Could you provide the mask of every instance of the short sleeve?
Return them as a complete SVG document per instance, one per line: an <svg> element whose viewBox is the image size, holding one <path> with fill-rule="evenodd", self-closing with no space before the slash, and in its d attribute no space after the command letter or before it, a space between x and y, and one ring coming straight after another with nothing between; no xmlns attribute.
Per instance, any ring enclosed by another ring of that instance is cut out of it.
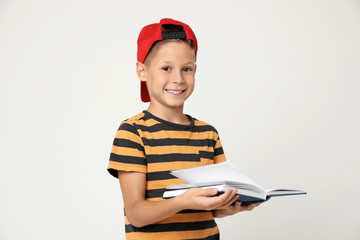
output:
<svg viewBox="0 0 360 240"><path fill-rule="evenodd" d="M110 174L115 177L118 177L118 171L132 171L146 173L147 169L146 159L144 151L144 146L140 136L135 127L129 123L123 122L120 126L116 134L113 144L110 156L109 164L107 169Z"/></svg>
<svg viewBox="0 0 360 240"><path fill-rule="evenodd" d="M214 151L214 163L218 163L226 161L226 159L221 142L219 136L217 132L215 132L214 136L215 140Z"/></svg>

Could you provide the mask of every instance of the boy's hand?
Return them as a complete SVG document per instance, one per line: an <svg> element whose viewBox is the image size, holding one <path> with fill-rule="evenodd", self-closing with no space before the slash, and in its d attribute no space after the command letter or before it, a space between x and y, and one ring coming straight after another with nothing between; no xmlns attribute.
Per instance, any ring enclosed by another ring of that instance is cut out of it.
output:
<svg viewBox="0 0 360 240"><path fill-rule="evenodd" d="M256 207L260 205L262 203L253 203L248 205L242 206L240 201L235 201L237 202L233 205L228 206L227 208L222 209L218 209L211 211L213 212L213 216L219 218L232 215L243 211L251 211Z"/></svg>
<svg viewBox="0 0 360 240"><path fill-rule="evenodd" d="M186 209L207 210L222 209L228 209L233 202L237 199L237 194L236 196L237 189L229 189L224 193L219 196L215 196L218 192L217 188L204 189L196 188L192 188L177 197L179 201L183 204L183 208Z"/></svg>

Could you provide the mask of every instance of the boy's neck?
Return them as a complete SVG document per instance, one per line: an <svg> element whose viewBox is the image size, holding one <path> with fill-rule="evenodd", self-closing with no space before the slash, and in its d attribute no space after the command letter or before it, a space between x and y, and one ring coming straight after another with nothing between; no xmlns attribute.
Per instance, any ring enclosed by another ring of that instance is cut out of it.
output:
<svg viewBox="0 0 360 240"><path fill-rule="evenodd" d="M183 112L183 107L179 108L175 108L159 109L155 107L150 104L149 108L146 110L155 116L160 118L166 121L174 123L179 124L187 125L191 123L191 121Z"/></svg>

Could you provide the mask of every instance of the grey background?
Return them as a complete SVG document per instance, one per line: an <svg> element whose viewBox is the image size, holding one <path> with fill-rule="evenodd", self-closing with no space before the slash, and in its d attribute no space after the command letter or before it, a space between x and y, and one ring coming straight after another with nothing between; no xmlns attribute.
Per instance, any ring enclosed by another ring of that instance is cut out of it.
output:
<svg viewBox="0 0 360 240"><path fill-rule="evenodd" d="M223 239L360 239L359 177L360 163L360 111L359 107L360 73L360 2L356 0L323 0L187 1L93 1L70 0L56 1L35 0L31 1L0 0L0 146L0 240L41 239L124 239L122 201L119 183L105 171L114 135L121 121L147 108L139 99L139 81L135 75L136 41L140 29L146 24L159 21L161 17L170 17L189 23L199 39L198 66L195 91L186 106L186 113L213 124L219 131L227 158L266 188L296 188L306 190L309 195L274 199L253 211L218 220Z"/></svg>

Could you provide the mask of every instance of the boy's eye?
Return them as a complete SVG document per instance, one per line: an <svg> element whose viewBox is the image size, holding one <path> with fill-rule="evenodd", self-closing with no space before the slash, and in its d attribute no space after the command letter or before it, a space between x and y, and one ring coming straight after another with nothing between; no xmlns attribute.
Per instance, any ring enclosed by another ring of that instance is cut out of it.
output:
<svg viewBox="0 0 360 240"><path fill-rule="evenodd" d="M165 71L169 71L171 69L168 67L163 67L164 72Z"/></svg>
<svg viewBox="0 0 360 240"><path fill-rule="evenodd" d="M190 68L184 68L183 70L186 72L193 70Z"/></svg>

